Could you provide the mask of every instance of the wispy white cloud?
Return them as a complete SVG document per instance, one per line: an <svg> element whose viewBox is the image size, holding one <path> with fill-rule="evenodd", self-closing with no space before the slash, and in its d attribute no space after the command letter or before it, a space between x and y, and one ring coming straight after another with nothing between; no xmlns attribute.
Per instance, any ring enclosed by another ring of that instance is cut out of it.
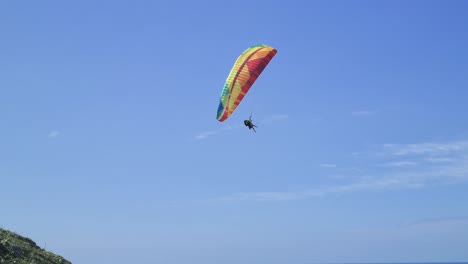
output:
<svg viewBox="0 0 468 264"><path fill-rule="evenodd" d="M230 130L233 128L229 126L228 127L224 127L217 130L205 131L200 133L196 135L195 134L195 139L200 140L205 139L209 137L217 134L223 131Z"/></svg>
<svg viewBox="0 0 468 264"><path fill-rule="evenodd" d="M352 111L351 114L354 116L367 116L375 114L375 111L367 110L360 110L356 111Z"/></svg>
<svg viewBox="0 0 468 264"><path fill-rule="evenodd" d="M50 131L48 135L49 138L55 138L59 136L61 134L59 133L61 132L57 131L53 130L55 131Z"/></svg>
<svg viewBox="0 0 468 264"><path fill-rule="evenodd" d="M319 165L321 166L319 167L330 168L334 168L338 166L335 164L327 163L323 163Z"/></svg>
<svg viewBox="0 0 468 264"><path fill-rule="evenodd" d="M468 150L468 141L455 141L457 142L439 143L430 143L408 144L385 144L384 147L392 154L397 156L418 155L433 155L431 156L439 155L450 154L454 152L460 152L458 151Z"/></svg>
<svg viewBox="0 0 468 264"><path fill-rule="evenodd" d="M386 164L385 165L385 166L394 167L401 167L414 166L418 164L417 162L409 161L396 161L394 162L390 162Z"/></svg>
<svg viewBox="0 0 468 264"><path fill-rule="evenodd" d="M393 160L387 163L386 166L399 167L405 167L421 165L430 168L438 168L438 166L450 166L458 164L466 156L468 156L468 141L455 141L451 142L430 142L411 144L383 144L383 152L379 154L382 157L386 157Z"/></svg>
<svg viewBox="0 0 468 264"><path fill-rule="evenodd" d="M206 132L202 132L195 136L196 139L204 139L210 136L214 135L218 133L218 131L204 131Z"/></svg>
<svg viewBox="0 0 468 264"><path fill-rule="evenodd" d="M256 200L254 201L276 201L299 200L309 199L309 198L334 194L341 194L362 191L379 191L405 189L412 189L425 187L428 183L426 181L429 175L400 175L396 174L380 178L366 179L368 180L363 179L350 183L325 186L305 191L275 192L259 192L237 193L227 197L223 197L222 200L229 201Z"/></svg>
<svg viewBox="0 0 468 264"><path fill-rule="evenodd" d="M346 184L325 186L307 191L289 192L261 192L239 193L226 197L222 198L222 200L240 201L243 200L270 201L302 200L324 195L350 193L362 191L384 191L423 188L436 184L449 183L449 179L442 181L445 176L435 173L431 175L430 173L422 174L414 173L416 174L400 174L390 175L380 178L375 178L371 180L361 180ZM462 178L457 180L458 183L461 180L468 180L465 174ZM456 176L451 178L453 183Z"/></svg>
<svg viewBox="0 0 468 264"><path fill-rule="evenodd" d="M428 157L430 158L426 158L425 161L431 163L447 163L451 162L456 161L454 158L442 157L434 158L436 157Z"/></svg>
<svg viewBox="0 0 468 264"><path fill-rule="evenodd" d="M354 175L341 178L346 183L334 183L306 190L281 192L283 191L271 192L267 191L240 193L233 194L221 199L225 201L243 201L247 200L260 201L276 201L299 200L308 199L314 197L335 194L340 194L365 191L386 191L407 189L437 187L443 185L464 183L468 182L468 144L464 141L458 142L430 143L402 145L388 144L384 145L382 149L391 150L382 158L401 158L403 155L412 161L394 161L386 164L395 168L394 169L362 174L358 177ZM436 153L444 156L435 158L430 159ZM320 164L324 167L333 167L333 164ZM363 167L362 173L367 172ZM373 162L381 163L378 160ZM425 166L418 166L423 163Z"/></svg>

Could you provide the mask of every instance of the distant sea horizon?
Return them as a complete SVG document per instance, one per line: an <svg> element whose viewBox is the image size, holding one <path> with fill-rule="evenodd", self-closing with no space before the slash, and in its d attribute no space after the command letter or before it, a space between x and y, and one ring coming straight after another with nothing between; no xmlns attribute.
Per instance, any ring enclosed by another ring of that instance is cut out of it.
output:
<svg viewBox="0 0 468 264"><path fill-rule="evenodd" d="M417 261L413 262L309 262L305 264L468 264L468 261L445 261L447 262L441 261L432 261L434 262L426 261Z"/></svg>

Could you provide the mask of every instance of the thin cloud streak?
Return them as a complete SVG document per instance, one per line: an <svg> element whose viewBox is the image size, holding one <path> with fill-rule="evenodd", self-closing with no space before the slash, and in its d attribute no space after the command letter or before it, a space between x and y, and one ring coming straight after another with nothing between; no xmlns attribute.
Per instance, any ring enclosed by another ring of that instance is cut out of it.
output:
<svg viewBox="0 0 468 264"><path fill-rule="evenodd" d="M397 162L392 162L385 164L385 166L392 167L403 167L414 166L418 164L417 162L409 161L395 161Z"/></svg>
<svg viewBox="0 0 468 264"><path fill-rule="evenodd" d="M338 166L336 164L324 163L319 165L321 166L319 167L330 168L334 168Z"/></svg>
<svg viewBox="0 0 468 264"><path fill-rule="evenodd" d="M218 133L218 131L205 131L207 132L202 132L199 134L195 136L195 138L201 140L199 139L204 139L210 136L214 135Z"/></svg>
<svg viewBox="0 0 468 264"><path fill-rule="evenodd" d="M445 185L465 183L468 182L468 144L464 141L459 142L445 143L431 143L404 145L391 145L391 150L388 156L401 156L401 153L411 157L422 153L431 155L434 153L442 153L447 155L447 150L452 156L446 156L439 160L433 160L426 166L416 166L423 162L407 161L399 161L387 164L395 167L396 171L392 172L385 171L372 174L369 176L361 176L348 183L327 185L304 191L280 192L271 192L265 191L257 192L237 193L220 199L224 201L279 201L302 200L309 199L314 197L335 194L341 194L365 191L386 191L410 189L429 188ZM427 160L427 156L419 157L421 161ZM321 164L328 168L330 164ZM389 148L388 144L383 148ZM347 177L348 180L354 177Z"/></svg>
<svg viewBox="0 0 468 264"><path fill-rule="evenodd" d="M376 112L374 111L365 110L362 110L358 111L354 111L350 113L354 116L367 116L372 115Z"/></svg>
<svg viewBox="0 0 468 264"><path fill-rule="evenodd" d="M223 198L220 200L229 201L245 201L249 200L260 201L278 201L301 200L309 199L313 197L323 196L333 194L341 194L362 191L379 191L405 189L412 189L425 187L428 183L418 180L418 178L426 178L419 175L407 179L402 175L396 175L394 176L386 177L382 179L370 180L363 180L352 183L339 185L332 185L306 191L292 192L261 192L239 193Z"/></svg>
<svg viewBox="0 0 468 264"><path fill-rule="evenodd" d="M464 174L446 175L449 171L448 169L447 171L431 173L412 173L390 175L382 178L367 180L362 180L347 184L337 185L332 185L306 191L294 192L261 192L239 193L221 199L225 201L244 201L248 200L263 201L276 201L299 200L303 200L319 196L323 196L333 194L338 194L351 193L361 191L387 191L407 189L416 189L428 187L436 185L459 183L463 181L468 181L468 175Z"/></svg>
<svg viewBox="0 0 468 264"><path fill-rule="evenodd" d="M205 139L209 137L220 133L227 130L231 130L233 128L231 127L226 127L216 130L202 132L195 136L195 139L200 140Z"/></svg>
<svg viewBox="0 0 468 264"><path fill-rule="evenodd" d="M51 138L55 138L59 136L60 134L60 132L58 131L51 131L50 133L49 131L48 137Z"/></svg>
<svg viewBox="0 0 468 264"><path fill-rule="evenodd" d="M448 157L442 158L436 158L430 157L424 160L427 162L432 163L449 163L457 160L454 159L452 158L446 158Z"/></svg>
<svg viewBox="0 0 468 264"><path fill-rule="evenodd" d="M449 154L455 152L464 150L468 150L468 141L456 141L458 142L442 143L430 143L408 144L404 145L396 144L385 144L383 147L393 155L397 156L418 155L438 155Z"/></svg>

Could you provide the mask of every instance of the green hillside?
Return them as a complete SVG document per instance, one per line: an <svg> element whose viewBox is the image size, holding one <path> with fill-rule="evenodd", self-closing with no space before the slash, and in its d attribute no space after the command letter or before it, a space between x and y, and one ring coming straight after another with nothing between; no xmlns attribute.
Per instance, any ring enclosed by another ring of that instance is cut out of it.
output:
<svg viewBox="0 0 468 264"><path fill-rule="evenodd" d="M71 264L72 263L62 257L46 251L37 246L35 242L28 238L19 235L7 230L0 228L0 263L4 264Z"/></svg>

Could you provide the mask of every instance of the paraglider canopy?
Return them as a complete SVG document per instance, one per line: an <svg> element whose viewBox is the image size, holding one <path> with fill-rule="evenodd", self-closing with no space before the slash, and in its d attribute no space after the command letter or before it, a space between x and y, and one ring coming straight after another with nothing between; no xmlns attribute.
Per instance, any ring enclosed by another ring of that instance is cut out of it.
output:
<svg viewBox="0 0 468 264"><path fill-rule="evenodd" d="M258 45L252 46L245 50L237 59L227 78L222 90L220 102L217 113L217 120L222 122L229 118L234 111L243 99L254 83L271 60L276 55L277 51L276 49L264 44L260 44Z"/></svg>

